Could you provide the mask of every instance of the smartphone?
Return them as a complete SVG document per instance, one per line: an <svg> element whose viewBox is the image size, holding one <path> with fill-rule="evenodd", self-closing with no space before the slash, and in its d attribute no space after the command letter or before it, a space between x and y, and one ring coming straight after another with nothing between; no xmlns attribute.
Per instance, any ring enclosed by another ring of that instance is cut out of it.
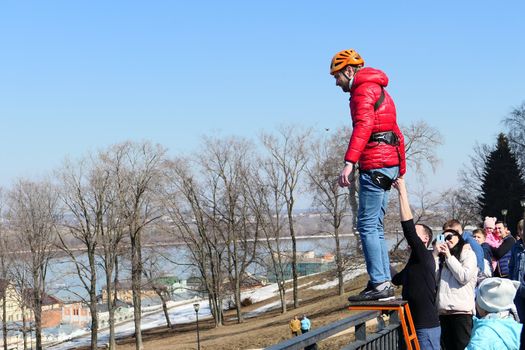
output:
<svg viewBox="0 0 525 350"><path fill-rule="evenodd" d="M445 242L445 235L442 233L441 233L437 235L437 243L441 244Z"/></svg>

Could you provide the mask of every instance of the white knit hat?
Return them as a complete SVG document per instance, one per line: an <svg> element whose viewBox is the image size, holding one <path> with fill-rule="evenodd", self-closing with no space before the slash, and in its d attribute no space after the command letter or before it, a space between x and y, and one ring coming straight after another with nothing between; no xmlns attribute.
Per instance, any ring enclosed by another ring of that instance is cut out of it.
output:
<svg viewBox="0 0 525 350"><path fill-rule="evenodd" d="M479 284L476 294L476 304L482 309L491 313L503 311L511 309L513 307L515 294L520 284L519 282L504 278L486 278Z"/></svg>

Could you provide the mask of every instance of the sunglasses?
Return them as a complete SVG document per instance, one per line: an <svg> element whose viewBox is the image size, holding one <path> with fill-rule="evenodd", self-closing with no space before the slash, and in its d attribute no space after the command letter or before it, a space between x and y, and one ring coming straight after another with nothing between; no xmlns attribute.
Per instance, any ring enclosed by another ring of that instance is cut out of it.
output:
<svg viewBox="0 0 525 350"><path fill-rule="evenodd" d="M459 238L459 234L452 233L448 233L450 234L446 235L444 239L447 241L450 241L454 236L458 236Z"/></svg>

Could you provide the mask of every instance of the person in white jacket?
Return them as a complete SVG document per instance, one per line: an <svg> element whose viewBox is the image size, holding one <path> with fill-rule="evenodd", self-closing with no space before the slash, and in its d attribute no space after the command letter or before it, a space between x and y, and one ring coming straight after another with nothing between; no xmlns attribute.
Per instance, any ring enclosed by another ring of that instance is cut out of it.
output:
<svg viewBox="0 0 525 350"><path fill-rule="evenodd" d="M456 230L448 229L443 232L446 242L436 244L439 262L438 275L438 297L437 302L441 328L441 347L446 350L457 349L465 349L470 339L472 328L472 317L475 312L475 289L478 271L476 255Z"/></svg>

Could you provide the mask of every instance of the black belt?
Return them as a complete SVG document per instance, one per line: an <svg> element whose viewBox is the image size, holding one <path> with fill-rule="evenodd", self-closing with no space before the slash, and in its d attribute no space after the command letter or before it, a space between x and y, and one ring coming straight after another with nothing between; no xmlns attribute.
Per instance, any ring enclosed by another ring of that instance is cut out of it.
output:
<svg viewBox="0 0 525 350"><path fill-rule="evenodd" d="M392 131L388 131L386 132L379 132L371 134L370 139L369 137L369 142L381 142L394 146L399 146L400 142L399 141L399 137Z"/></svg>

